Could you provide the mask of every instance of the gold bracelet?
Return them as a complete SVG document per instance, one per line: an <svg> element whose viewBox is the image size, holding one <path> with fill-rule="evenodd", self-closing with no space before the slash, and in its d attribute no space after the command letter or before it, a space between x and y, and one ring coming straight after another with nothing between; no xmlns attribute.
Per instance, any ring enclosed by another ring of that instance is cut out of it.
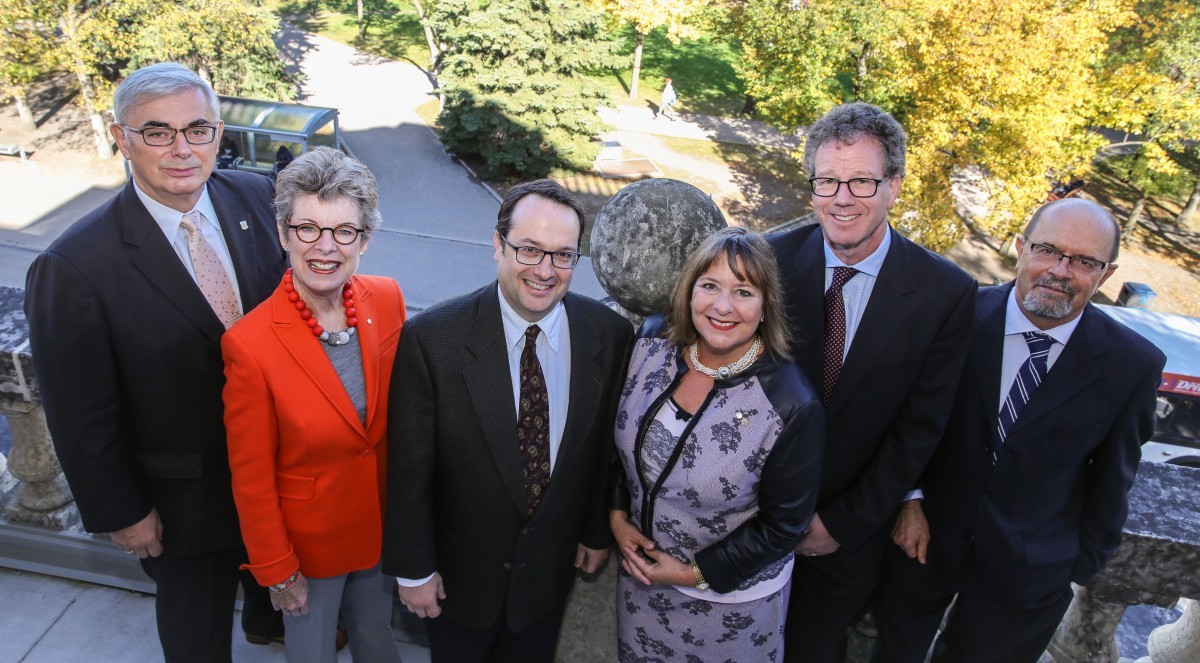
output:
<svg viewBox="0 0 1200 663"><path fill-rule="evenodd" d="M702 591L709 589L710 585L705 579L697 563L693 562L691 566L691 569L696 582L696 588Z"/></svg>

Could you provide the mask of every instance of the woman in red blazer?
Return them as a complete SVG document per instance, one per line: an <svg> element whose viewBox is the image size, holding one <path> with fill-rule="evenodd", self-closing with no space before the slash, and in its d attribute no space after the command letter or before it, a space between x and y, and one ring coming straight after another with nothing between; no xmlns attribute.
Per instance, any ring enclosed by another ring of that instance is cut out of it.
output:
<svg viewBox="0 0 1200 663"><path fill-rule="evenodd" d="M337 151L319 147L292 162L278 177L275 214L290 267L276 291L223 335L225 420L234 495L251 571L259 583L270 588L273 604L284 613L287 661L335 661L334 639L340 611L355 661L401 661L391 630L392 583L379 569L386 462L386 418L390 375L406 309L400 288L392 279L353 275L379 219L376 180L363 164Z"/></svg>

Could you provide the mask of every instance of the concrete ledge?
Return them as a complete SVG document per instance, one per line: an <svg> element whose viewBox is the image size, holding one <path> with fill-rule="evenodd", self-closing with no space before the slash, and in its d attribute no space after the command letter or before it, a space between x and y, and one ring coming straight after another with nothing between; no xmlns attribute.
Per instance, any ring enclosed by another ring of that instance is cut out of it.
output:
<svg viewBox="0 0 1200 663"><path fill-rule="evenodd" d="M67 531L59 531L0 520L0 566L152 594L156 593L154 583L143 573L136 556L122 553L106 537Z"/></svg>

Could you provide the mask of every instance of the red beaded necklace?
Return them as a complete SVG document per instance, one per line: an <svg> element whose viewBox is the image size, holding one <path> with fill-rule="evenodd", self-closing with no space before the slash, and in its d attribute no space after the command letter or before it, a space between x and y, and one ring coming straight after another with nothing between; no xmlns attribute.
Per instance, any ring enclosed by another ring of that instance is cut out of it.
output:
<svg viewBox="0 0 1200 663"><path fill-rule="evenodd" d="M288 268L283 278L283 286L289 302L293 304L300 314L301 319L307 324L311 331L318 339L331 345L342 345L349 342L351 336L355 333L358 322L354 305L352 284L349 280L343 287L342 294L347 326L347 331L331 333L323 328L312 312L296 290L293 283L292 269Z"/></svg>

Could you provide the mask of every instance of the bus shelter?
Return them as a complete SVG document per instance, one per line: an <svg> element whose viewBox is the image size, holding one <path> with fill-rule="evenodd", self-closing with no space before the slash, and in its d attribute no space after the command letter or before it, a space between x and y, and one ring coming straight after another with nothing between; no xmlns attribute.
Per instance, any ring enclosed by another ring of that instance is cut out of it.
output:
<svg viewBox="0 0 1200 663"><path fill-rule="evenodd" d="M325 146L341 150L342 146L337 109L281 102L225 96L219 96L221 117L224 122L224 133L218 153L218 167L239 169L273 175L292 159L318 146Z"/></svg>

